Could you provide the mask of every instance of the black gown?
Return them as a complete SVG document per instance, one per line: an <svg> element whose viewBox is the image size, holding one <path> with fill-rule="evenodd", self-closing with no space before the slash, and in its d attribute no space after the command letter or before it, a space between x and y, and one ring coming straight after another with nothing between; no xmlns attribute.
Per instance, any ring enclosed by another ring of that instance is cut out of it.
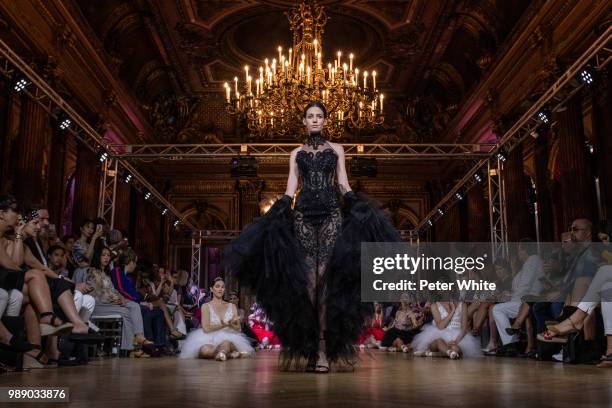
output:
<svg viewBox="0 0 612 408"><path fill-rule="evenodd" d="M304 369L308 361L315 359L319 350L319 340L324 340L326 355L330 361L352 363L355 355L353 346L357 341L366 315L371 312L371 305L362 304L360 296L360 256L361 242L399 242L401 238L384 212L364 195L350 192L344 195L342 206L336 181L337 154L332 148L325 146L315 151L300 150L296 156L301 188L292 211L291 206L292 198L286 195L279 199L265 215L246 227L238 237L224 248L224 261L226 272L239 281L240 285L252 291L274 326L274 332L282 343L281 369Z"/></svg>

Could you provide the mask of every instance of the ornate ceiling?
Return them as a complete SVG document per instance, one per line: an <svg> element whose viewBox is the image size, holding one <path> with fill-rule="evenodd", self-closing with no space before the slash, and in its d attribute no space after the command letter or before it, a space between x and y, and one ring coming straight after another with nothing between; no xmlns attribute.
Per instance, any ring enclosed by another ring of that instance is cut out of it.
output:
<svg viewBox="0 0 612 408"><path fill-rule="evenodd" d="M97 37L101 52L112 69L139 102L149 118L158 142L208 142L231 141L245 138L240 125L227 116L223 109L222 83L241 73L243 64L260 65L263 58L274 56L277 45L290 46L290 31L284 12L299 2L286 0L138 0L128 2L117 0L73 0L77 20L86 33ZM489 67L496 53L528 5L528 0L409 0L387 1L359 0L323 0L330 18L324 34L324 61L340 49L357 54L356 66L379 72L379 87L390 96L385 127L381 133L362 136L371 141L404 142L434 141L444 130L474 85Z"/></svg>

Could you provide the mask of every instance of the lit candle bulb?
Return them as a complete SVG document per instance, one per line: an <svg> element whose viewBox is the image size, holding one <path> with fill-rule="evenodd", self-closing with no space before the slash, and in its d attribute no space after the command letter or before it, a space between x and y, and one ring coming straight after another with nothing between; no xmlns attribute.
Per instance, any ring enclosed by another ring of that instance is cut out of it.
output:
<svg viewBox="0 0 612 408"><path fill-rule="evenodd" d="M288 75L289 67L288 69L289 65L289 61L285 61L285 79L287 79Z"/></svg>
<svg viewBox="0 0 612 408"><path fill-rule="evenodd" d="M283 47L279 46L278 47L279 60L281 60L282 54L282 48Z"/></svg>
<svg viewBox="0 0 612 408"><path fill-rule="evenodd" d="M328 63L328 81L331 81L332 75L332 68L331 63Z"/></svg>
<svg viewBox="0 0 612 408"><path fill-rule="evenodd" d="M259 74L259 80L262 85L263 85L264 78L263 77L263 69L261 66L259 69L260 76Z"/></svg>
<svg viewBox="0 0 612 408"><path fill-rule="evenodd" d="M248 93L251 97L252 95L252 78L253 77L249 76L247 78L247 87Z"/></svg>
<svg viewBox="0 0 612 408"><path fill-rule="evenodd" d="M364 71L364 90L367 89L367 83L368 71Z"/></svg>
<svg viewBox="0 0 612 408"><path fill-rule="evenodd" d="M377 75L376 71L374 71L372 72L373 84L373 89L375 92L376 88L376 75Z"/></svg>
<svg viewBox="0 0 612 408"><path fill-rule="evenodd" d="M238 98L238 77L234 77L235 88L235 92Z"/></svg>
<svg viewBox="0 0 612 408"><path fill-rule="evenodd" d="M358 86L359 80L359 69L356 68L355 70L354 85L354 86Z"/></svg>
<svg viewBox="0 0 612 408"><path fill-rule="evenodd" d="M338 60L337 64L339 68L341 65L341 60L342 52L340 51L338 51L337 56Z"/></svg>
<svg viewBox="0 0 612 408"><path fill-rule="evenodd" d="M383 111L383 105L384 95L382 94L380 94L380 111L381 115Z"/></svg>
<svg viewBox="0 0 612 408"><path fill-rule="evenodd" d="M292 63L292 48L289 48L289 55L288 60L291 65Z"/></svg>
<svg viewBox="0 0 612 408"><path fill-rule="evenodd" d="M259 95L260 91L259 88L260 84L260 80L258 78L256 81L256 95Z"/></svg>
<svg viewBox="0 0 612 408"><path fill-rule="evenodd" d="M353 69L353 61L354 55L351 53L349 56L349 70L352 71Z"/></svg>
<svg viewBox="0 0 612 408"><path fill-rule="evenodd" d="M247 66L244 67L245 73L245 78L248 82L249 73L248 75L249 67Z"/></svg>
<svg viewBox="0 0 612 408"><path fill-rule="evenodd" d="M316 38L314 41L314 53L316 56L318 49L317 51L318 41Z"/></svg>
<svg viewBox="0 0 612 408"><path fill-rule="evenodd" d="M224 85L226 92L226 100L229 104L230 100L230 88L227 82L225 82Z"/></svg>
<svg viewBox="0 0 612 408"><path fill-rule="evenodd" d="M347 65L345 62L343 65L343 72L344 76L343 74L344 81L346 84L347 74Z"/></svg>

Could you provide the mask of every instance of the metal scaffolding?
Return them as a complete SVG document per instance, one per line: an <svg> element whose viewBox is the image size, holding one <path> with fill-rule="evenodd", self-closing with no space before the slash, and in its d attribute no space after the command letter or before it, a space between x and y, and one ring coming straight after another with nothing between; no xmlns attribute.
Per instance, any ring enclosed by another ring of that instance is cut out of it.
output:
<svg viewBox="0 0 612 408"><path fill-rule="evenodd" d="M111 229L114 229L115 207L116 194L118 174L118 163L117 159L108 159L103 162L102 175L100 182L98 206L98 217L102 217L108 221Z"/></svg>
<svg viewBox="0 0 612 408"><path fill-rule="evenodd" d="M503 175L503 162L499 159L491 159L488 163L487 173L488 187L489 192L488 197L492 256L494 261L498 258L504 258L508 256L507 231L507 222L505 200L505 185Z"/></svg>
<svg viewBox="0 0 612 408"><path fill-rule="evenodd" d="M112 145L115 156L124 159L149 161L161 159L172 160L210 160L227 159L243 155L266 159L279 158L288 158L293 150L302 145L298 143L249 143L245 144L156 144L134 145ZM381 144L369 143L362 144L349 143L342 144L346 157L370 157L387 160L396 159L428 159L432 160L459 159L475 159L487 157L495 146L494 144Z"/></svg>
<svg viewBox="0 0 612 408"><path fill-rule="evenodd" d="M202 252L202 241L203 231L199 230L192 233L192 246L191 269L191 282L197 282L199 288L200 286L201 260Z"/></svg>
<svg viewBox="0 0 612 408"><path fill-rule="evenodd" d="M73 135L95 153L103 151L114 157L120 166L133 176L132 186L142 192L150 192L152 196L150 202L157 201L159 205L167 209L188 228L196 230L194 226L139 173L129 162L117 156L117 154L102 136L93 128L23 60L4 42L0 39L0 74L15 81L15 90L24 93L46 110L54 119L59 119L59 115L63 115L70 120L63 129ZM109 198L101 193L100 198L103 202L99 203L98 208L108 212L114 212L115 197ZM107 209L107 203L112 203L113 209Z"/></svg>
<svg viewBox="0 0 612 408"><path fill-rule="evenodd" d="M550 118L543 119L539 114L546 108L551 112L557 111L577 92L585 86L584 82L577 79L578 75L586 66L595 71L603 69L612 59L612 25L605 30L597 39L542 95L501 138L487 158L479 160L453 187L443 198L418 224L417 228L422 234L436 221L443 215L445 210L461 200L467 190L479 181L474 176L489 166L490 161L495 160L499 153L507 155L540 127L547 122ZM499 215L491 214L489 219L496 220ZM500 235L499 239L508 240L504 235ZM500 208L505 208L505 204L501 204ZM491 210L498 206L490 206ZM493 191L489 190L490 196Z"/></svg>

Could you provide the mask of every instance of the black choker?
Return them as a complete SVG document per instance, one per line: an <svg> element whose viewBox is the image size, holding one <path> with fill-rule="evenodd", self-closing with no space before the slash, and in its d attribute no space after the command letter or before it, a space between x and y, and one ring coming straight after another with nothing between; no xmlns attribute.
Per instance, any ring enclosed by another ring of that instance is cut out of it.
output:
<svg viewBox="0 0 612 408"><path fill-rule="evenodd" d="M318 146L323 145L327 142L320 132L318 133L310 133L307 140L306 144L316 150L318 149Z"/></svg>

